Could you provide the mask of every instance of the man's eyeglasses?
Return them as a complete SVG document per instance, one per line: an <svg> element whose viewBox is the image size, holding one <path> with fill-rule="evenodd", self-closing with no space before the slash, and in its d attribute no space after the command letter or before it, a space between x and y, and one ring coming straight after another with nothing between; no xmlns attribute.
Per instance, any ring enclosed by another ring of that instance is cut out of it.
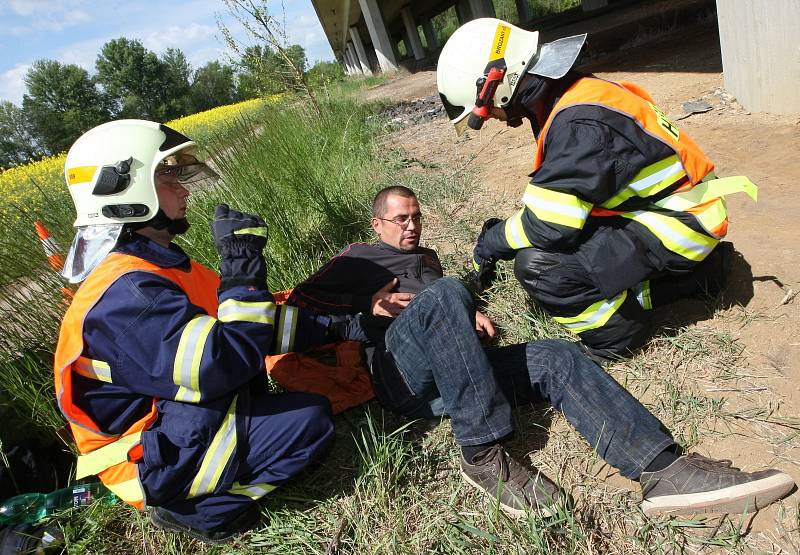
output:
<svg viewBox="0 0 800 555"><path fill-rule="evenodd" d="M409 224L413 221L415 225L420 225L423 218L422 214L417 214L413 215L399 216L391 219L381 218L377 218L380 220L390 222L403 228L407 228Z"/></svg>

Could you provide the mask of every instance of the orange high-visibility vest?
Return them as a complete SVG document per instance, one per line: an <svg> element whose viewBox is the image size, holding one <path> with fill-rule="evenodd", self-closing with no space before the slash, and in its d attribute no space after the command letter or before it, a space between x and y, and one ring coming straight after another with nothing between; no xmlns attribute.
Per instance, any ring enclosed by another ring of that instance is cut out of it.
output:
<svg viewBox="0 0 800 555"><path fill-rule="evenodd" d="M543 161L546 145L546 135L556 115L563 109L577 105L594 105L607 108L630 117L650 136L662 142L677 154L687 178L687 182L674 192L686 193L702 181L713 178L714 165L692 139L678 129L654 103L649 94L636 84L624 82L616 83L596 78L582 78L570 87L555 105L543 127L537 142L537 148L534 159L534 172L540 167ZM672 204L666 198L662 203L664 208L673 209L676 204L679 211L693 214L712 238L718 239L726 236L728 223L727 212L721 195L696 195L703 200L690 203L677 199ZM593 208L591 212L592 216L618 216L623 212L601 205ZM744 186L740 185L725 190L723 194L745 190Z"/></svg>
<svg viewBox="0 0 800 555"><path fill-rule="evenodd" d="M139 447L141 433L151 425L157 416L154 398L150 412L120 435L112 435L102 432L98 424L74 403L72 388L73 371L84 375L79 362L84 349L83 328L86 316L113 283L127 273L143 271L161 276L177 284L187 295L192 303L202 308L211 316L216 317L218 302L216 295L219 279L216 273L192 260L190 272L174 268L163 268L134 256L112 252L92 272L77 292L62 321L54 363L56 396L60 410L68 420L79 451L78 473L84 475L97 474L105 485L124 501L141 509L144 505L144 493L140 483L135 460L141 457L133 454Z"/></svg>
<svg viewBox="0 0 800 555"><path fill-rule="evenodd" d="M546 134L554 118L562 110L573 105L595 105L607 108L631 117L650 135L664 143L677 153L692 184L696 184L714 170L714 166L692 139L682 132L668 120L665 114L653 104L653 100L645 90L633 83L616 83L596 78L582 78L570 87L555 105L543 127L537 142L537 149L534 160L534 171L540 167L543 161Z"/></svg>

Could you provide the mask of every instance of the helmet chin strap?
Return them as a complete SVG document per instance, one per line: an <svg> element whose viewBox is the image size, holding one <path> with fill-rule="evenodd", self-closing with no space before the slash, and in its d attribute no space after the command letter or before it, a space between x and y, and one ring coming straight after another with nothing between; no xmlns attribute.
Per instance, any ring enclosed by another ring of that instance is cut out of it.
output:
<svg viewBox="0 0 800 555"><path fill-rule="evenodd" d="M151 227L158 230L165 230L172 235L179 235L188 231L190 224L186 218L172 219L165 214L162 209L159 209L156 215L153 219L143 222L130 223L126 225L133 231L147 227Z"/></svg>

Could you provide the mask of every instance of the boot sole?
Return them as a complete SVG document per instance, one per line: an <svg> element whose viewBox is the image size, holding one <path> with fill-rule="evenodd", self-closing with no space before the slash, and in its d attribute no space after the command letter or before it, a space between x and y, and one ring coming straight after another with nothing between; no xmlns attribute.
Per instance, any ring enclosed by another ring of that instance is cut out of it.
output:
<svg viewBox="0 0 800 555"><path fill-rule="evenodd" d="M763 508L787 495L794 487L795 483L788 474L777 474L762 479L721 489L706 492L676 495L659 496L653 499L647 499L642 502L642 509L645 515L650 516L665 514L739 513L749 513Z"/></svg>
<svg viewBox="0 0 800 555"><path fill-rule="evenodd" d="M519 509L506 504L492 494L482 486L469 477L462 469L461 476L466 482L478 490L490 501L498 504L499 508L510 517L514 519L520 519L525 518L528 512L538 513L541 517L548 518L552 517L556 514L548 508L539 506L530 508L529 510Z"/></svg>

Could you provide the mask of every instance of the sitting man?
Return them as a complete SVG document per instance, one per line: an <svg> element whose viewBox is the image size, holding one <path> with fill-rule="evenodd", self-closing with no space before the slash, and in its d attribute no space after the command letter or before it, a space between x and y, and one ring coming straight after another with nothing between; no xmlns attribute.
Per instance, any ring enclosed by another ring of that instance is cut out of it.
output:
<svg viewBox="0 0 800 555"><path fill-rule="evenodd" d="M530 471L508 455L500 443L512 434L511 403L547 400L569 420L602 458L630 479L641 482L646 515L677 512L752 511L785 496L795 485L790 476L775 469L746 473L730 467L730 463L690 454L681 456L677 445L655 416L571 342L550 340L498 347L483 347L478 335L495 335L491 321L476 310L471 296L459 281L444 277L436 252L419 246L423 216L413 191L398 185L380 191L374 199L371 225L379 238L375 244L353 243L293 291L289 303L326 313L353 315L338 324L341 337L365 341L376 397L385 408L413 418L431 418L448 414L462 454L460 463L464 480L493 498L511 516L521 516L531 509L545 516L553 514L558 503L568 497L539 470Z"/></svg>
<svg viewBox="0 0 800 555"><path fill-rule="evenodd" d="M55 383L59 407L70 424L79 452L77 479L94 473L122 500L136 507L152 506L151 518L158 527L186 532L205 542L220 543L255 525L260 513L254 501L296 475L325 448L334 433L329 404L323 397L303 393L268 394L264 359L287 335L274 329L277 309L266 283L267 267L262 251L267 241L266 224L260 219L218 205L213 226L214 242L220 256L221 277L191 259L171 240L187 230L187 185L214 173L192 155L196 144L167 126L137 119L106 123L79 137L66 156L66 176L77 213L77 232L63 273L73 282L83 281L63 320L55 357ZM298 347L325 342L326 319L298 314L295 308Z"/></svg>

